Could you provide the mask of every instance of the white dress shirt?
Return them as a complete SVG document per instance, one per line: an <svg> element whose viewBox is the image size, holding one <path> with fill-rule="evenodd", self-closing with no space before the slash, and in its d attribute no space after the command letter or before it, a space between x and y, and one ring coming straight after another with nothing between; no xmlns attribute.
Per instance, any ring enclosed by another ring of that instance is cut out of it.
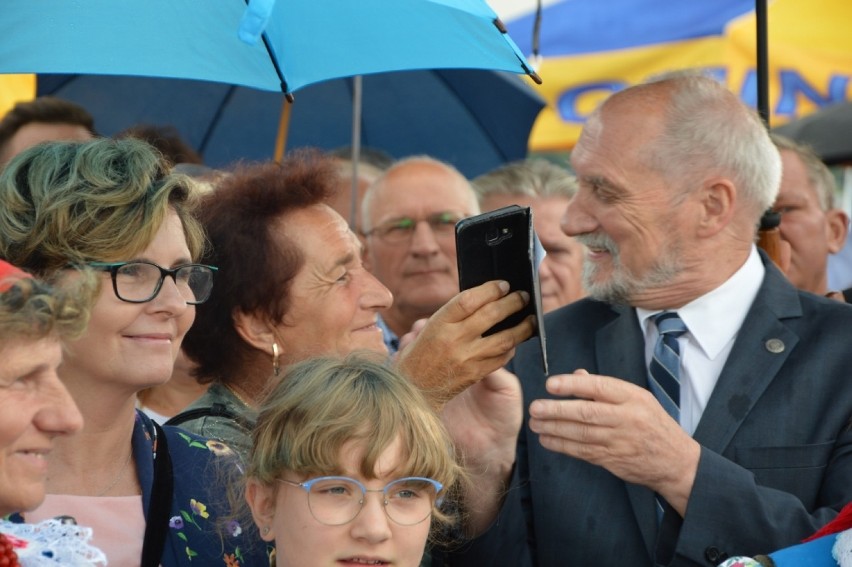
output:
<svg viewBox="0 0 852 567"><path fill-rule="evenodd" d="M680 422L684 430L693 435L730 352L739 330L759 290L766 271L754 246L744 265L719 287L676 310L689 331L678 338L681 355ZM661 312L638 308L636 312L644 332L646 365L650 364L658 333L652 317Z"/></svg>

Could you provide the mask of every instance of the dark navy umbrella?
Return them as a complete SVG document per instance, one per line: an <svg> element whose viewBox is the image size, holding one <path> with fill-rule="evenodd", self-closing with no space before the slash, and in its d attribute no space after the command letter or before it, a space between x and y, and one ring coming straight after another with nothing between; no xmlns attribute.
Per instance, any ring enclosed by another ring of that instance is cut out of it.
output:
<svg viewBox="0 0 852 567"><path fill-rule="evenodd" d="M525 80L514 74L495 71L450 69L429 71L404 71L363 76L360 145L380 149L397 158L415 154L427 154L454 164L464 175L473 176L526 155L529 132L545 102ZM216 83L156 78L86 75L41 75L38 79L38 95L49 94L77 102L93 114L98 132L108 136L135 124L174 125L185 140L203 155L205 163L216 168L239 159L255 160L273 158L282 114L282 94ZM288 150L308 146L329 149L352 145L353 80L347 77L307 86L297 92L291 110L286 146Z"/></svg>
<svg viewBox="0 0 852 567"><path fill-rule="evenodd" d="M823 161L830 165L852 161L852 102L843 102L827 106L812 114L778 127L774 131L811 147Z"/></svg>

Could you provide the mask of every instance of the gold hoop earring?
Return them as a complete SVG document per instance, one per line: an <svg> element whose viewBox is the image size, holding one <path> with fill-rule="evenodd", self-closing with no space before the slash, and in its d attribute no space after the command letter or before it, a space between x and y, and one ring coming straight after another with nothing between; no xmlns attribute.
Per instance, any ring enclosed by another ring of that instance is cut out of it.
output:
<svg viewBox="0 0 852 567"><path fill-rule="evenodd" d="M279 359L280 355L279 348L277 343L273 342L272 346L273 356L273 366L274 376L278 377L280 374L280 370Z"/></svg>

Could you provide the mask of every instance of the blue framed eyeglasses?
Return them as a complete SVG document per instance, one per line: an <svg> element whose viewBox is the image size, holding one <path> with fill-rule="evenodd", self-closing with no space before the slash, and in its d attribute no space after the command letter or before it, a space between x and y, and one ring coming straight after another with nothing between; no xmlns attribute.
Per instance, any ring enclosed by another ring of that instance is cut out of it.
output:
<svg viewBox="0 0 852 567"><path fill-rule="evenodd" d="M307 494L310 511L315 519L325 525L343 525L355 519L363 507L368 492L381 493L384 510L389 519L398 524L405 526L417 525L430 517L435 506L440 504L442 500L439 496L444 487L441 483L433 479L422 477L405 477L390 482L381 489L368 489L356 479L340 476L323 476L300 482L278 479L282 483L303 489Z"/></svg>

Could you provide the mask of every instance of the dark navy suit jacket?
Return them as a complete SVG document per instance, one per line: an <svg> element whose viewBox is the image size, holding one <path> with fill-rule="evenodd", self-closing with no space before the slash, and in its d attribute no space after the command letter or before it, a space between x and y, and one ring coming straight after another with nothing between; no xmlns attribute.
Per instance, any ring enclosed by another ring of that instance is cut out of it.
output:
<svg viewBox="0 0 852 567"><path fill-rule="evenodd" d="M446 565L536 565L544 567L639 567L655 565L710 566L729 555L756 555L794 544L833 518L852 497L852 306L795 290L777 269L770 264L758 295L747 316L693 437L702 445L700 464L684 519L669 509L658 528L652 491L623 481L600 467L544 449L526 423L531 400L552 397L545 390L537 338L520 346L509 368L520 377L524 392L525 419L519 438L514 478L497 522L486 534L445 557ZM634 310L585 299L545 316L551 374L568 373L582 367L591 373L618 377L647 388L643 335Z"/></svg>

